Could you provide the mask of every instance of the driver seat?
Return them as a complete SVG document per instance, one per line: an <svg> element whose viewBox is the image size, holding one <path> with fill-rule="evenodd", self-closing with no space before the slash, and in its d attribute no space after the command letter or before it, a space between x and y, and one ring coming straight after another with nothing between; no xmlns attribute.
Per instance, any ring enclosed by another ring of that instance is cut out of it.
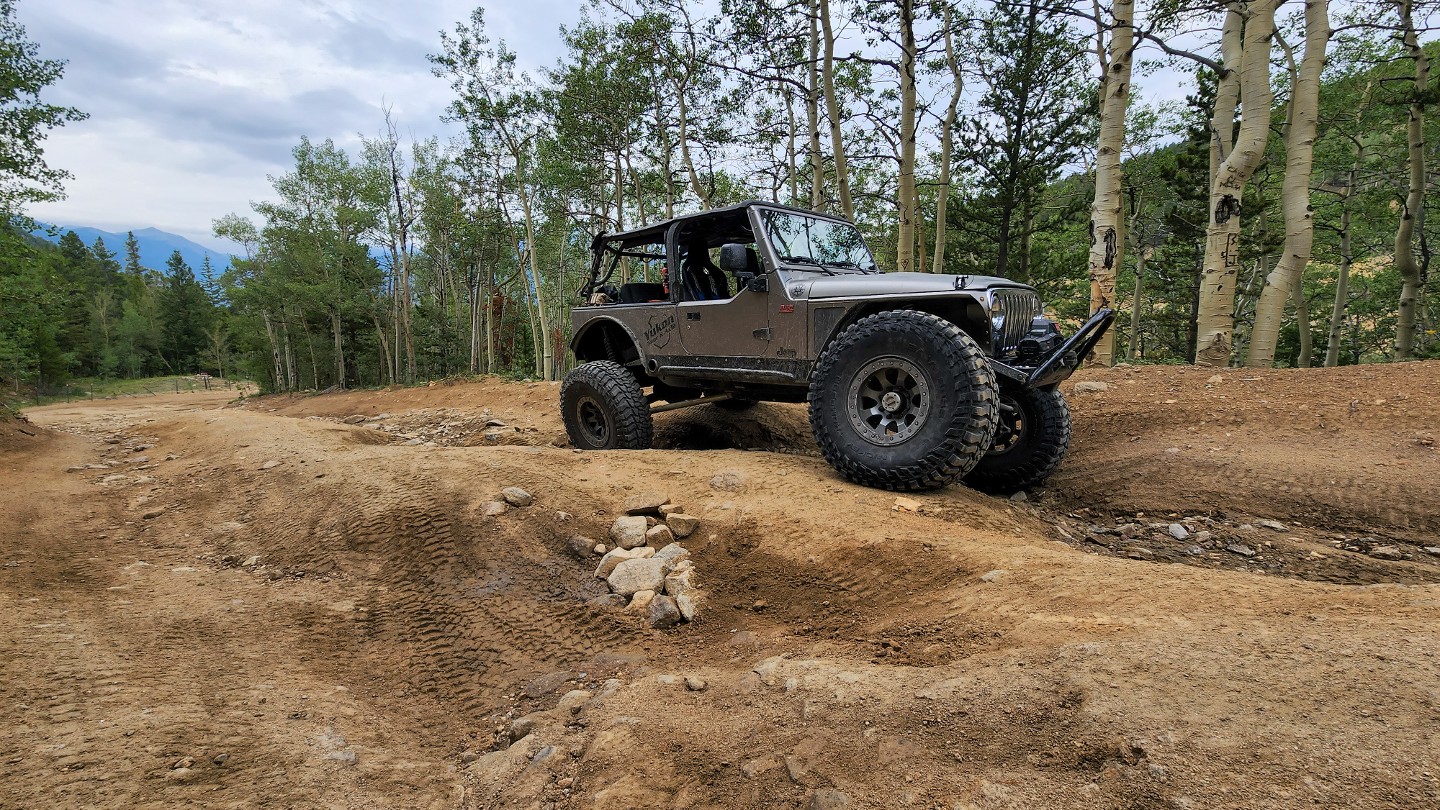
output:
<svg viewBox="0 0 1440 810"><path fill-rule="evenodd" d="M683 286L687 300L699 301L728 299L731 295L728 282L723 271L711 262L703 241L696 240L687 253L683 268Z"/></svg>

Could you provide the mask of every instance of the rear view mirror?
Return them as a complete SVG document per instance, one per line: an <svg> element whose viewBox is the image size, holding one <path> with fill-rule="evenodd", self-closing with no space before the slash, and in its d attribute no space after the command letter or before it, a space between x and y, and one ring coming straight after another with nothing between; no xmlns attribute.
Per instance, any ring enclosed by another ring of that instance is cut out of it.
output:
<svg viewBox="0 0 1440 810"><path fill-rule="evenodd" d="M753 274L758 272L758 261L755 256L754 251L744 244L738 243L728 243L721 246L718 265L721 270L729 274L741 274L748 273Z"/></svg>

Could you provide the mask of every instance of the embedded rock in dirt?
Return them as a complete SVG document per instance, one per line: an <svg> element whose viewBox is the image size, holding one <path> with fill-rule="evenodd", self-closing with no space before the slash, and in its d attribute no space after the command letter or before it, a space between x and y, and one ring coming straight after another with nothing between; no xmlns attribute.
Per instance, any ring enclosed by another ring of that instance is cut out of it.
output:
<svg viewBox="0 0 1440 810"><path fill-rule="evenodd" d="M649 528L646 532L645 536L646 544L652 547L659 548L673 543L675 539L675 535L667 525L662 524Z"/></svg>
<svg viewBox="0 0 1440 810"><path fill-rule="evenodd" d="M811 795L809 806L809 810L841 810L850 806L850 799L848 794L837 790L825 788L814 791Z"/></svg>
<svg viewBox="0 0 1440 810"><path fill-rule="evenodd" d="M981 575L980 580L989 583L993 583L998 581L1007 573L1005 570L993 570Z"/></svg>
<svg viewBox="0 0 1440 810"><path fill-rule="evenodd" d="M1086 394L1103 392L1109 390L1110 386L1106 383L1098 381L1084 381L1076 384L1073 389L1076 394Z"/></svg>
<svg viewBox="0 0 1440 810"><path fill-rule="evenodd" d="M741 473L733 471L727 471L715 475L710 480L709 484L712 488L723 491L737 492L745 488L745 476Z"/></svg>
<svg viewBox="0 0 1440 810"><path fill-rule="evenodd" d="M261 470L267 470L272 469L280 465L281 462L277 460L271 459L262 463L260 467ZM139 459L136 460L138 463Z"/></svg>
<svg viewBox="0 0 1440 810"><path fill-rule="evenodd" d="M1247 545L1238 543L1233 543L1226 546L1226 550L1244 557L1250 558L1256 556L1256 551Z"/></svg>
<svg viewBox="0 0 1440 810"><path fill-rule="evenodd" d="M668 629L681 621L682 617L674 598L663 595L653 597L649 604L647 612L647 618L652 627L659 629Z"/></svg>
<svg viewBox="0 0 1440 810"><path fill-rule="evenodd" d="M578 535L573 535L566 539L566 545L570 552L582 560L590 559L594 555L594 550L597 544L595 540Z"/></svg>
<svg viewBox="0 0 1440 810"><path fill-rule="evenodd" d="M699 519L693 516L677 512L665 516L666 524L677 538L686 538L698 527Z"/></svg>
<svg viewBox="0 0 1440 810"><path fill-rule="evenodd" d="M659 591L663 587L665 576L669 569L669 563L665 559L631 559L622 561L610 574L607 580L613 592L626 596L631 596L640 591L645 590Z"/></svg>
<svg viewBox="0 0 1440 810"><path fill-rule="evenodd" d="M601 559L595 571L595 578L607 578L615 569L621 563L628 560L643 559L655 556L655 550L648 547L643 546L632 549L614 549L606 553Z"/></svg>
<svg viewBox="0 0 1440 810"><path fill-rule="evenodd" d="M684 621L693 621L698 612L699 600L699 591L692 591L692 592L675 597L678 611L679 610Z"/></svg>
<svg viewBox="0 0 1440 810"><path fill-rule="evenodd" d="M629 549L645 545L648 526L645 517L635 516L624 516L616 519L610 530L610 537L620 549Z"/></svg>
<svg viewBox="0 0 1440 810"><path fill-rule="evenodd" d="M664 592L672 597L676 597L688 594L695 589L695 573L692 568L679 573L672 573L664 578Z"/></svg>
<svg viewBox="0 0 1440 810"><path fill-rule="evenodd" d="M344 423L353 425L362 423L366 421L366 417L358 414L347 417L343 420Z"/></svg>
<svg viewBox="0 0 1440 810"><path fill-rule="evenodd" d="M1173 523L1168 526L1168 531L1170 535L1177 540L1187 540L1190 536L1190 532L1186 527L1178 523Z"/></svg>
<svg viewBox="0 0 1440 810"><path fill-rule="evenodd" d="M1387 560L1401 560L1405 559L1405 553L1399 547L1392 545L1380 545L1374 547L1368 552L1371 557Z"/></svg>
<svg viewBox="0 0 1440 810"><path fill-rule="evenodd" d="M660 514L661 507L669 503L669 496L658 493L646 493L628 497L624 503L623 510L627 515L634 516L652 514Z"/></svg>
<svg viewBox="0 0 1440 810"><path fill-rule="evenodd" d="M506 513L509 508L505 502L501 501L493 501L485 504L483 508L483 515L486 517L497 517Z"/></svg>
<svg viewBox="0 0 1440 810"><path fill-rule="evenodd" d="M533 496L524 489L517 487L508 487L501 490L501 495L505 502L512 506L519 507L525 507L531 505L534 501Z"/></svg>
<svg viewBox="0 0 1440 810"><path fill-rule="evenodd" d="M698 676L691 676L685 677L685 685L687 690L696 692L705 691L708 687L706 680Z"/></svg>

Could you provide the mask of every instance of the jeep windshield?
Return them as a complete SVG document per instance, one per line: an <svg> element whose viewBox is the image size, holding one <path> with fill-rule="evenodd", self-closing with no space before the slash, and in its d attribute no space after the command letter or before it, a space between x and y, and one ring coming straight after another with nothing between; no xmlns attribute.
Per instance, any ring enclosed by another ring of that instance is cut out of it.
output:
<svg viewBox="0 0 1440 810"><path fill-rule="evenodd" d="M850 223L774 209L761 209L760 216L766 234L780 261L803 270L807 269L832 274L839 272L856 272L868 274L879 271L858 229Z"/></svg>

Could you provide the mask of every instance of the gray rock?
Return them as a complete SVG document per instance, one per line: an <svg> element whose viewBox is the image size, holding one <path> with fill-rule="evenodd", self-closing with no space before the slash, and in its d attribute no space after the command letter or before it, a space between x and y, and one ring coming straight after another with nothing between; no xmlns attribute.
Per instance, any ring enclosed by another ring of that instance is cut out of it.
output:
<svg viewBox="0 0 1440 810"><path fill-rule="evenodd" d="M726 471L713 476L710 480L709 484L712 488L723 491L737 492L744 489L745 485L745 478L743 474L732 471Z"/></svg>
<svg viewBox="0 0 1440 810"><path fill-rule="evenodd" d="M164 507L158 507L146 511L141 514L141 518L144 520L152 520L164 514L166 510Z"/></svg>
<svg viewBox="0 0 1440 810"><path fill-rule="evenodd" d="M670 498L662 493L644 493L628 497L624 502L623 511L628 515L634 516L651 514L658 515L661 507L669 502Z"/></svg>
<svg viewBox="0 0 1440 810"><path fill-rule="evenodd" d="M508 730L509 738L512 742L522 739L531 733L534 727L535 723L533 716L528 715L512 720Z"/></svg>
<svg viewBox="0 0 1440 810"><path fill-rule="evenodd" d="M699 526L699 519L693 516L677 512L665 516L666 523L677 538L686 538Z"/></svg>
<svg viewBox="0 0 1440 810"><path fill-rule="evenodd" d="M812 792L808 806L810 810L841 810L850 806L850 797L844 792L828 788L822 788Z"/></svg>
<svg viewBox="0 0 1440 810"><path fill-rule="evenodd" d="M362 423L366 421L366 417L362 415L352 415L342 420L345 424L349 424L353 425Z"/></svg>
<svg viewBox="0 0 1440 810"><path fill-rule="evenodd" d="M483 508L483 515L486 517L497 517L506 513L509 507L504 501L493 501L486 504Z"/></svg>
<svg viewBox="0 0 1440 810"><path fill-rule="evenodd" d="M545 674L527 683L523 690L525 696L532 699L539 698L554 692L573 678L574 673L566 671L558 671Z"/></svg>
<svg viewBox="0 0 1440 810"><path fill-rule="evenodd" d="M566 543L567 549L574 555L583 560L587 560L591 558L594 552L594 549L597 544L595 540L578 535L573 535L567 538Z"/></svg>
<svg viewBox="0 0 1440 810"><path fill-rule="evenodd" d="M1132 546L1125 550L1126 556L1131 559L1144 560L1153 560L1155 555L1151 549L1139 546Z"/></svg>
<svg viewBox="0 0 1440 810"><path fill-rule="evenodd" d="M652 590L643 590L634 594L631 598L628 607L635 612L641 612L645 611L656 596L656 592Z"/></svg>
<svg viewBox="0 0 1440 810"><path fill-rule="evenodd" d="M681 621L682 617L675 600L668 596L660 595L654 597L649 604L647 612L647 618L652 627L659 629L668 629Z"/></svg>
<svg viewBox="0 0 1440 810"><path fill-rule="evenodd" d="M533 496L524 489L517 487L507 487L501 490L501 495L505 502L512 506L519 507L525 507L533 504L534 500Z"/></svg>
<svg viewBox="0 0 1440 810"><path fill-rule="evenodd" d="M426 442L420 438L413 438L403 443L406 446L421 446Z"/></svg>
<svg viewBox="0 0 1440 810"><path fill-rule="evenodd" d="M622 549L629 549L646 545L646 534L648 527L645 517L639 516L623 516L616 519L610 530L610 536L616 546Z"/></svg>
<svg viewBox="0 0 1440 810"><path fill-rule="evenodd" d="M688 691L700 692L705 691L708 687L708 683L701 677L692 675L685 678L685 685Z"/></svg>
<svg viewBox="0 0 1440 810"><path fill-rule="evenodd" d="M1182 552L1188 556L1199 557L1204 556L1204 548L1198 545L1193 545L1193 544L1186 547Z"/></svg>
<svg viewBox="0 0 1440 810"><path fill-rule="evenodd" d="M617 594L610 593L590 599L587 603L598 608L622 608L626 606L627 602L626 598Z"/></svg>
<svg viewBox="0 0 1440 810"><path fill-rule="evenodd" d="M676 543L671 543L658 550L655 555L658 558L669 560L673 564L677 564L690 558L690 553L687 549Z"/></svg>
<svg viewBox="0 0 1440 810"><path fill-rule="evenodd" d="M1025 490L1019 490L1011 495L1009 499L1013 502L1026 502L1028 499L1028 495Z"/></svg>
<svg viewBox="0 0 1440 810"><path fill-rule="evenodd" d="M666 560L653 559L631 559L620 562L606 579L613 592L626 596L631 596L640 591L645 590L659 591L663 587L665 575L669 572L669 564Z"/></svg>
<svg viewBox="0 0 1440 810"><path fill-rule="evenodd" d="M1177 540L1187 540L1190 536L1190 532L1186 527L1178 523L1173 523L1168 526L1168 531L1171 537Z"/></svg>
<svg viewBox="0 0 1440 810"><path fill-rule="evenodd" d="M1255 520L1255 525L1281 532L1288 531L1287 526L1281 522L1269 519Z"/></svg>
<svg viewBox="0 0 1440 810"><path fill-rule="evenodd" d="M1233 543L1226 546L1226 550L1239 555L1249 558L1256 556L1256 551L1247 545L1239 543Z"/></svg>
<svg viewBox="0 0 1440 810"><path fill-rule="evenodd" d="M661 524L652 527L647 530L645 536L646 544L657 549L675 542L675 536L671 529L665 524Z"/></svg>
<svg viewBox="0 0 1440 810"><path fill-rule="evenodd" d="M980 580L984 582L991 583L999 581L1007 572L1003 570L993 570L981 575Z"/></svg>
<svg viewBox="0 0 1440 810"><path fill-rule="evenodd" d="M277 460L271 459L262 463L260 467L261 470L267 470L272 469L280 465L281 462Z"/></svg>
<svg viewBox="0 0 1440 810"><path fill-rule="evenodd" d="M693 592L675 597L677 607L683 619L688 622L693 621L698 612L699 603L698 596L698 592Z"/></svg>
<svg viewBox="0 0 1440 810"><path fill-rule="evenodd" d="M1099 381L1084 381L1077 383L1074 387L1074 392L1080 394L1089 394L1107 391L1110 387L1107 383Z"/></svg>
<svg viewBox="0 0 1440 810"><path fill-rule="evenodd" d="M1402 549L1393 545L1380 545L1374 547L1368 552L1370 556L1380 559L1389 560L1404 560L1406 555Z"/></svg>
<svg viewBox="0 0 1440 810"><path fill-rule="evenodd" d="M693 568L677 573L672 573L665 577L664 584L664 593L672 597L678 597L688 594L695 589L695 574Z"/></svg>
<svg viewBox="0 0 1440 810"><path fill-rule="evenodd" d="M614 549L606 553L601 559L595 571L595 577L600 578L607 578L621 562L628 560L649 558L655 556L655 550L644 546L633 549Z"/></svg>
<svg viewBox="0 0 1440 810"><path fill-rule="evenodd" d="M481 758L480 754L472 750L465 750L458 756L462 764L469 764Z"/></svg>
<svg viewBox="0 0 1440 810"><path fill-rule="evenodd" d="M582 690L571 690L564 694L557 703L556 712L576 714L593 696L590 691Z"/></svg>
<svg viewBox="0 0 1440 810"><path fill-rule="evenodd" d="M658 513L663 517L667 517L672 514L683 513L684 511L683 507L672 502L661 505L658 509Z"/></svg>
<svg viewBox="0 0 1440 810"><path fill-rule="evenodd" d="M1433 555L1440 556L1440 546L1427 546L1422 548L1422 550L1429 554Z"/></svg>

